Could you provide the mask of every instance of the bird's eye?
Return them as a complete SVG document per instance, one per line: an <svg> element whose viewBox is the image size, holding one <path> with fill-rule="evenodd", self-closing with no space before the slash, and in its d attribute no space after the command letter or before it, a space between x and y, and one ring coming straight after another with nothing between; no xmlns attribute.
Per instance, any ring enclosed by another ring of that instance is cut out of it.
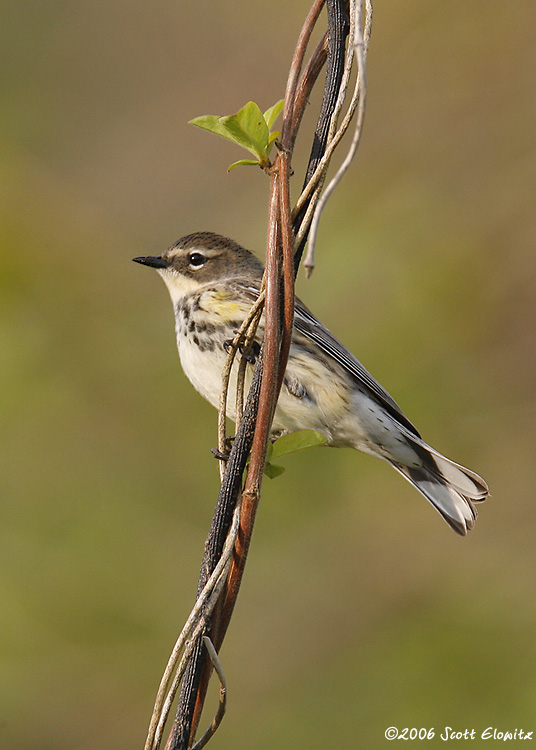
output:
<svg viewBox="0 0 536 750"><path fill-rule="evenodd" d="M188 255L188 262L191 267L196 268L203 266L207 261L207 257L202 254L198 252L193 252Z"/></svg>

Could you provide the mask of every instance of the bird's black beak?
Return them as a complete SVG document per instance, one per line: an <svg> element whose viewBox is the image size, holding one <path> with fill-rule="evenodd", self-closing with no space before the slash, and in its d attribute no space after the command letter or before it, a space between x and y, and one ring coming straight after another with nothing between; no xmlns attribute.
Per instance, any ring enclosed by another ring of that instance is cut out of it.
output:
<svg viewBox="0 0 536 750"><path fill-rule="evenodd" d="M170 265L168 261L163 259L161 256L141 256L131 259L135 262L152 267L158 269L166 268Z"/></svg>

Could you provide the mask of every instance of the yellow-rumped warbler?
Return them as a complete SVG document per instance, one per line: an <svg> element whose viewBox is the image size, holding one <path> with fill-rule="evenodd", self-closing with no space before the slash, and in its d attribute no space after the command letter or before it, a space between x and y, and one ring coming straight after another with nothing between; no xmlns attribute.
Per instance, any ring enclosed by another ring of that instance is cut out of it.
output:
<svg viewBox="0 0 536 750"><path fill-rule="evenodd" d="M464 535L473 527L477 513L472 501L483 501L488 495L488 486L478 475L447 459L424 442L417 431L388 393L382 388L360 363L312 314L300 301L296 300L294 328L287 367L273 422L273 433L315 430L324 435L332 446L351 447L386 460L423 494L457 533ZM156 268L169 290L174 307L178 350L184 372L200 394L217 408L222 386L222 371L227 355L229 341L233 339L259 293L264 266L250 252L232 240L210 232L200 232L183 237L159 256L136 257L134 261ZM233 395L236 381L236 359L230 383L227 414L232 420L236 416ZM256 339L262 340L264 323L261 319ZM253 367L251 362L247 367L250 383Z"/></svg>

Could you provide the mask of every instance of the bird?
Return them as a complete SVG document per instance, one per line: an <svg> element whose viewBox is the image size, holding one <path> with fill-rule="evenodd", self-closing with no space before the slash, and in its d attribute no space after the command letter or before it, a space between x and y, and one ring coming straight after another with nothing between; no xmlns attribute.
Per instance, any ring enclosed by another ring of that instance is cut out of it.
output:
<svg viewBox="0 0 536 750"><path fill-rule="evenodd" d="M387 461L427 499L454 531L464 537L474 526L477 515L475 504L489 497L488 485L479 475L450 460L426 443L395 401L345 346L296 298L293 330L288 360L272 424L272 437L302 430L314 430L322 434L331 447L349 447ZM156 269L167 286L174 308L176 340L182 368L195 389L218 409L222 383L222 373L230 344L259 294L264 268L256 256L233 240L215 233L205 231L185 235L159 255L135 257L133 261ZM262 316L246 366L246 383L251 382L255 357L259 353L264 333L264 320ZM236 421L235 391L237 366L235 359L230 381L227 416Z"/></svg>

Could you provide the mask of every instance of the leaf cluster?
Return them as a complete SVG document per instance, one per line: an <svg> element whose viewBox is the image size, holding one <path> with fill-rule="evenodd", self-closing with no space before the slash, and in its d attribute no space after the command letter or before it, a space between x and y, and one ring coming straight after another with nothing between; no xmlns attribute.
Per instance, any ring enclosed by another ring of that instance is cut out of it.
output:
<svg viewBox="0 0 536 750"><path fill-rule="evenodd" d="M194 125L234 142L248 151L256 157L255 159L243 159L235 162L228 167L228 171L237 166L257 165L264 169L271 167L269 156L273 144L280 135L280 131L271 131L273 124L284 107L284 100L280 100L263 113L255 102L251 101L242 107L236 114L228 116L206 115L197 117L188 122Z"/></svg>

